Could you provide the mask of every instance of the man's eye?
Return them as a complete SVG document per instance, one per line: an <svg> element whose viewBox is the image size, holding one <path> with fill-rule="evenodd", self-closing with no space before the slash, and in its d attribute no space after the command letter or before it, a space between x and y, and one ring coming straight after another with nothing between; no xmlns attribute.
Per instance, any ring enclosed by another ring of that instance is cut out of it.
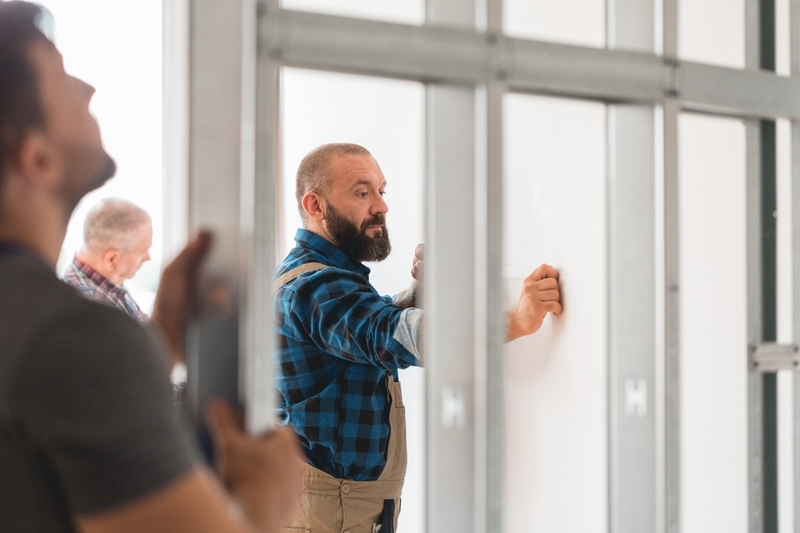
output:
<svg viewBox="0 0 800 533"><path fill-rule="evenodd" d="M385 197L387 193L385 192L387 191L380 191L379 195L380 194L383 197Z"/></svg>
<svg viewBox="0 0 800 533"><path fill-rule="evenodd" d="M366 198L368 195L368 193L366 192L360 192L356 194L361 198Z"/></svg>

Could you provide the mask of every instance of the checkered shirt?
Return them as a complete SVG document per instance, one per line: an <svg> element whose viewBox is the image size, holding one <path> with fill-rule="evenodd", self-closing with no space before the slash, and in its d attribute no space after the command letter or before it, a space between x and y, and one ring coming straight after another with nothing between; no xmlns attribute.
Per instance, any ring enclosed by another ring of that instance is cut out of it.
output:
<svg viewBox="0 0 800 533"><path fill-rule="evenodd" d="M275 278L302 264L316 262L328 265L325 269L304 274L277 290L274 299L278 329L277 383L280 394L279 410L285 423L290 424L298 434L310 464L337 478L364 481L376 480L384 469L390 428L386 384L389 372L397 379L397 370L422 364L415 353L416 330L411 343L402 333L419 325L416 319L410 329L406 313L421 311L415 309L405 310L393 304L391 297L379 295L368 280L369 268L352 260L332 243L313 233L302 229L296 235L297 245L277 268Z"/></svg>
<svg viewBox="0 0 800 533"><path fill-rule="evenodd" d="M76 255L59 278L75 288L84 296L122 310L135 319L141 322L148 319L124 287L115 284L80 259Z"/></svg>

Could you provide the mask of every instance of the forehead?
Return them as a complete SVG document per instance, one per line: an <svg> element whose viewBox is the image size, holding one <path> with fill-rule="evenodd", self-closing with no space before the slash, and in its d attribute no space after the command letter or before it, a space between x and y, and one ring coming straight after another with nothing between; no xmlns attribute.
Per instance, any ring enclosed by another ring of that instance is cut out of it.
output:
<svg viewBox="0 0 800 533"><path fill-rule="evenodd" d="M336 156L331 162L331 186L335 189L340 189L352 187L364 182L367 182L379 187L384 183L385 179L380 167L373 157L369 156L353 155Z"/></svg>
<svg viewBox="0 0 800 533"><path fill-rule="evenodd" d="M45 96L50 89L54 88L55 84L64 74L63 58L54 45L43 37L33 41L28 50L28 57L36 72L40 89Z"/></svg>

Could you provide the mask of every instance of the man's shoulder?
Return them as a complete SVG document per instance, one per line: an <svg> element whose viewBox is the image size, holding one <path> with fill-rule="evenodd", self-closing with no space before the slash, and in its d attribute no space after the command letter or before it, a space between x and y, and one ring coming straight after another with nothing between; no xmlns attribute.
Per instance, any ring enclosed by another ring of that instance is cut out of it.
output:
<svg viewBox="0 0 800 533"><path fill-rule="evenodd" d="M103 326L113 325L113 331L136 325L125 314L108 306L81 296L79 291L63 282L43 266L21 258L3 258L0 262L0 279L5 280L0 286L0 345L21 347L29 338L44 334L49 330L66 321L77 319L83 320L88 324L95 324L100 335L108 328Z"/></svg>

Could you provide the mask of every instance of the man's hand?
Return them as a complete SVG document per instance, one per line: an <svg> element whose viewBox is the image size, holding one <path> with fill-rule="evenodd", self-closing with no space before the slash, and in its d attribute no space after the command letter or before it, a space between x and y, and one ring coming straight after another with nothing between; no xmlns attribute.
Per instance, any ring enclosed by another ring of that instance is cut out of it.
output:
<svg viewBox="0 0 800 533"><path fill-rule="evenodd" d="M423 279L424 269L424 244L419 244L415 249L414 258L411 271L411 274L414 279L420 283L422 283Z"/></svg>
<svg viewBox="0 0 800 533"><path fill-rule="evenodd" d="M200 264L208 251L211 239L209 232L201 231L163 271L155 300L151 322L158 324L166 339L171 355L173 365L183 361L184 353L184 343L187 319L190 313L195 310L196 298L197 275Z"/></svg>
<svg viewBox="0 0 800 533"><path fill-rule="evenodd" d="M243 432L241 419L226 402L217 400L209 403L207 410L207 419L215 446L216 468L224 485L231 496L239 505L250 522L266 531L276 531L280 528L289 525L297 506L302 485L301 450L294 432L289 428L279 428L260 438L249 437Z"/></svg>
<svg viewBox="0 0 800 533"><path fill-rule="evenodd" d="M560 301L560 293L558 280L559 274L557 270L549 265L543 264L524 280L523 287L519 300L513 309L507 313L507 341L511 341L517 338L534 333L540 328L545 316L549 312L559 316L562 312L562 307Z"/></svg>

